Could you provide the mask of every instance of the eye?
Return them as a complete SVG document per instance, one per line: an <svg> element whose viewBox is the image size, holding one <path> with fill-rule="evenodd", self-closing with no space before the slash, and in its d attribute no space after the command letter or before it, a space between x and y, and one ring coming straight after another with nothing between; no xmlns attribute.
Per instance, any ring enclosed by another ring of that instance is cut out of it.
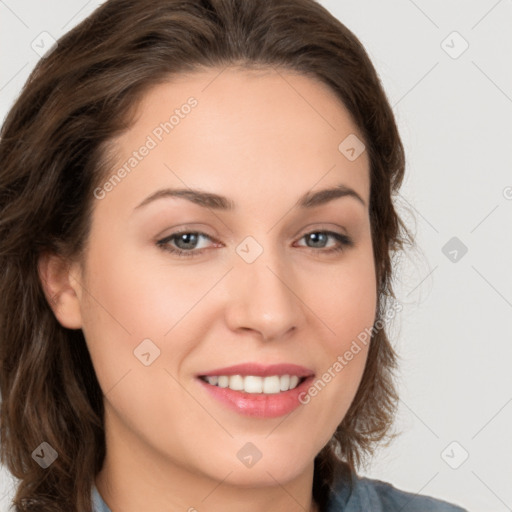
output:
<svg viewBox="0 0 512 512"><path fill-rule="evenodd" d="M301 239L305 239L314 245L307 245L308 248L315 250L315 252L329 253L342 251L347 247L353 246L353 242L351 238L344 234L332 231L322 230L324 231L315 231L305 234ZM329 238L335 240L334 246L326 249L325 248ZM323 249L320 251L316 250L318 249Z"/></svg>
<svg viewBox="0 0 512 512"><path fill-rule="evenodd" d="M213 241L211 237L205 233L194 231L178 231L156 242L158 247L163 250L181 257L193 257L202 254L206 247L197 246L201 239ZM317 253L331 253L343 251L347 247L354 246L351 238L346 235L337 232L322 230L324 231L313 231L302 236L299 240L306 239L308 244L310 243L314 244L305 246ZM326 247L328 239L335 240L334 246Z"/></svg>
<svg viewBox="0 0 512 512"><path fill-rule="evenodd" d="M163 239L158 241L157 244L161 249L172 253L182 257L189 257L197 255L203 252L204 247L197 247L198 241L202 238L212 240L212 238L204 233L200 232L184 231L180 231L174 233ZM171 245L171 241L175 246Z"/></svg>

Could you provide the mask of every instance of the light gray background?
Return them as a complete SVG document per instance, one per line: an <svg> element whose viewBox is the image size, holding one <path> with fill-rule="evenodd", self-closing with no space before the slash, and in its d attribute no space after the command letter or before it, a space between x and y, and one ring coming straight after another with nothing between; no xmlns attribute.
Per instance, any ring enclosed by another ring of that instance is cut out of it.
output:
<svg viewBox="0 0 512 512"><path fill-rule="evenodd" d="M404 257L396 285L397 298L405 307L391 327L401 359L400 385L401 403L395 429L403 433L389 447L381 449L365 473L412 492L433 495L462 505L471 511L499 512L512 510L512 336L512 279L510 269L512 258L512 66L512 1L322 0L323 4L360 38L372 58L395 111L407 153L407 175L397 206L417 238L419 249ZM39 57L30 44L45 30L56 39L90 13L100 2L93 0L28 1L0 0L0 117L2 121ZM0 510L7 511L13 485L7 472L0 471ZM453 263L441 250L455 236L469 249ZM464 47L464 39L470 47L458 57Z"/></svg>

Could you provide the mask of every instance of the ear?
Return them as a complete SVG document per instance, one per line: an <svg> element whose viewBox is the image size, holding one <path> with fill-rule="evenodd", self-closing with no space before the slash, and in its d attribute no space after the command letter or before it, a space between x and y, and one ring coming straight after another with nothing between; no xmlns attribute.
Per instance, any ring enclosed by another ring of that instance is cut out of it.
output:
<svg viewBox="0 0 512 512"><path fill-rule="evenodd" d="M82 316L80 306L81 292L80 281L75 278L77 266L66 261L61 257L55 254L45 253L40 256L38 262L38 272L46 298L57 319L62 326L71 329L78 329L82 327Z"/></svg>

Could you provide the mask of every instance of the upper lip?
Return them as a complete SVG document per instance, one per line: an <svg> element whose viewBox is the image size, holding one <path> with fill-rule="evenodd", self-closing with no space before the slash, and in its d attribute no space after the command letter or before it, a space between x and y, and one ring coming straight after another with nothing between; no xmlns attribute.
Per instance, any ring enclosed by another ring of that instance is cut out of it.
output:
<svg viewBox="0 0 512 512"><path fill-rule="evenodd" d="M313 376L314 372L306 367L294 364L282 363L278 364L264 365L259 363L251 362L216 369L198 374L199 377L214 376L228 376L232 375L259 376L263 377L267 376L284 375L303 377Z"/></svg>

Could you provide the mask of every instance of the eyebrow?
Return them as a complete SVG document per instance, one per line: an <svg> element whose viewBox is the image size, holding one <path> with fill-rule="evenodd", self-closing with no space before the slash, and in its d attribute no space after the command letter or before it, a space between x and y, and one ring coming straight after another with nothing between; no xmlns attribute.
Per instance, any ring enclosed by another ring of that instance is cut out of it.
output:
<svg viewBox="0 0 512 512"><path fill-rule="evenodd" d="M170 189L168 188L159 190L145 198L141 203L134 208L134 211L158 199L175 197L186 199L199 206L215 210L232 211L236 209L236 204L230 199L214 193L190 189ZM346 185L341 184L333 187L314 192L308 192L299 198L293 207L298 207L303 209L312 208L325 204L335 199L345 197L352 197L365 206L367 205L360 195L354 190Z"/></svg>

